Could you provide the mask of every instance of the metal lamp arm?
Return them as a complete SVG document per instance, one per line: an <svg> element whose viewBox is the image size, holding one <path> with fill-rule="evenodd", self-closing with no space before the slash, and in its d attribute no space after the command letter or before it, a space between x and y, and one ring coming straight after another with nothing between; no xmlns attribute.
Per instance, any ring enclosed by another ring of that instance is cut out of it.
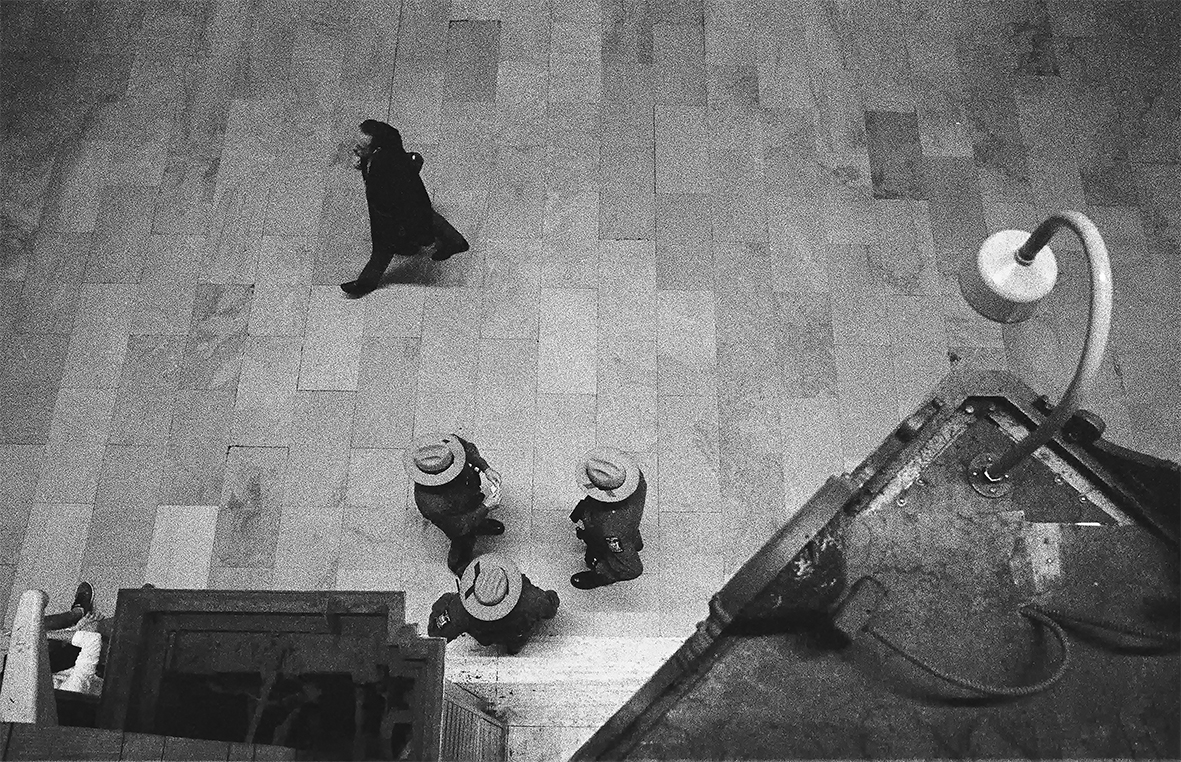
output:
<svg viewBox="0 0 1181 762"><path fill-rule="evenodd" d="M1062 399L1045 421L1021 440L1017 442L994 463L986 468L983 476L992 481L999 481L1012 468L1057 434L1077 409L1090 388L1099 370L1108 340L1112 308L1112 278L1108 252L1099 231L1087 217L1077 211L1063 211L1053 215L1035 229L1026 243L1019 248L1016 254L1018 261L1029 263L1061 227L1070 228L1081 241L1088 260L1091 287L1087 333L1083 350L1074 375Z"/></svg>

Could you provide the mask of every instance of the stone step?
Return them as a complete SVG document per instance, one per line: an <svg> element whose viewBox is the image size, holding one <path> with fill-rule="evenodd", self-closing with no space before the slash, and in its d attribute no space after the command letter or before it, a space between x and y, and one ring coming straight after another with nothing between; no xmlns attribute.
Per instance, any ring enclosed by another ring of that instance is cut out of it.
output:
<svg viewBox="0 0 1181 762"><path fill-rule="evenodd" d="M551 727L600 726L634 694L683 642L680 638L542 635L534 637L518 655L508 657L498 648L482 648L468 637L454 642L447 648L446 677L485 699L496 714L512 726Z"/></svg>

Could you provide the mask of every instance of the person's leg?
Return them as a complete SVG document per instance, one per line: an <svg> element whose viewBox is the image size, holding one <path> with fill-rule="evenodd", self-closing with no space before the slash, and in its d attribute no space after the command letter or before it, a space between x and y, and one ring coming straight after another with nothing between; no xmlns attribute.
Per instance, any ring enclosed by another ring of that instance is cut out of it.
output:
<svg viewBox="0 0 1181 762"><path fill-rule="evenodd" d="M93 588L89 583L84 581L77 586L75 598L70 611L54 614L50 614L43 617L44 626L47 631L65 629L74 625L84 616L93 610Z"/></svg>
<svg viewBox="0 0 1181 762"><path fill-rule="evenodd" d="M392 246L374 244L372 255L356 280L341 284L341 288L345 293L355 296L363 295L377 288L384 273L393 257L394 250Z"/></svg>
<svg viewBox="0 0 1181 762"><path fill-rule="evenodd" d="M44 626L47 631L66 629L77 623L86 614L79 606L70 610L72 611L53 614L48 614L43 617Z"/></svg>
<svg viewBox="0 0 1181 762"><path fill-rule="evenodd" d="M432 222L438 246L436 253L432 255L432 259L439 261L444 260L456 253L460 253L469 250L470 246L468 242L438 211L432 210Z"/></svg>
<svg viewBox="0 0 1181 762"><path fill-rule="evenodd" d="M476 536L474 533L461 537L452 539L447 561L448 566L456 576L461 576L463 571L471 561L473 557Z"/></svg>
<svg viewBox="0 0 1181 762"><path fill-rule="evenodd" d="M96 675L96 670L101 652L101 637L97 632L85 631L75 633L71 642L80 650L74 664L70 675L61 686L63 690L86 693L91 692L92 682Z"/></svg>
<svg viewBox="0 0 1181 762"><path fill-rule="evenodd" d="M545 594L549 603L549 607L544 611L542 615L544 619L549 619L554 617L558 610L560 603L560 599L558 593L553 590L547 590Z"/></svg>

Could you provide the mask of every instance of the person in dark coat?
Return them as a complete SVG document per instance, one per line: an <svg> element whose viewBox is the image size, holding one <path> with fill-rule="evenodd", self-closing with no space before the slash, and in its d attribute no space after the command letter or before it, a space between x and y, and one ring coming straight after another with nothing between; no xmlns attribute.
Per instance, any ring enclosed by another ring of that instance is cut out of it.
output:
<svg viewBox="0 0 1181 762"><path fill-rule="evenodd" d="M423 516L446 534L451 541L447 564L455 574L460 575L471 560L477 535L502 535L506 528L502 522L487 517L490 502L482 490L481 474L487 477L495 491L499 490L501 475L489 466L474 444L454 435L432 433L416 439L406 453L405 464L408 474L415 483L414 494L417 507Z"/></svg>
<svg viewBox="0 0 1181 762"><path fill-rule="evenodd" d="M395 253L410 257L425 247L436 246L431 259L444 260L456 253L468 250L470 244L433 208L419 173L424 162L420 154L405 152L399 131L390 125L376 120L366 120L359 125L359 137L353 149L355 168L361 171L365 184L371 231L372 247L371 257L356 280L341 284L341 289L351 296L361 296L375 289Z"/></svg>
<svg viewBox="0 0 1181 762"><path fill-rule="evenodd" d="M483 646L504 645L509 655L518 653L541 620L552 618L557 612L560 600L556 590L543 591L532 583L511 560L496 554L484 554L475 559L466 569L459 583L459 592L443 594L434 604L428 624L428 635L445 637L449 642L467 632Z"/></svg>
<svg viewBox="0 0 1181 762"><path fill-rule="evenodd" d="M578 503L570 516L572 522L582 522L583 527L576 530L576 535L586 543L585 564L591 570L575 573L571 578L571 584L578 589L589 589L639 577L644 571L639 555L644 545L639 529L646 497L646 480L638 464L626 453L615 448L603 447L592 451L576 469L576 478L587 496Z"/></svg>

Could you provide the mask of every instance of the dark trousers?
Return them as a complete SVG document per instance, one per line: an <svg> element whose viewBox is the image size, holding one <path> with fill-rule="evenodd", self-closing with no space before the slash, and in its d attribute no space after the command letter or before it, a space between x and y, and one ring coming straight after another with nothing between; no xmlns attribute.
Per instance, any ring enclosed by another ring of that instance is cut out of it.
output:
<svg viewBox="0 0 1181 762"><path fill-rule="evenodd" d="M404 236L390 236L380 235L374 230L372 255L357 279L359 284L371 288L376 287L395 254L403 256L414 256L419 251L419 245ZM469 242L440 214L432 208L432 225L434 240L440 251L462 251L469 248Z"/></svg>

